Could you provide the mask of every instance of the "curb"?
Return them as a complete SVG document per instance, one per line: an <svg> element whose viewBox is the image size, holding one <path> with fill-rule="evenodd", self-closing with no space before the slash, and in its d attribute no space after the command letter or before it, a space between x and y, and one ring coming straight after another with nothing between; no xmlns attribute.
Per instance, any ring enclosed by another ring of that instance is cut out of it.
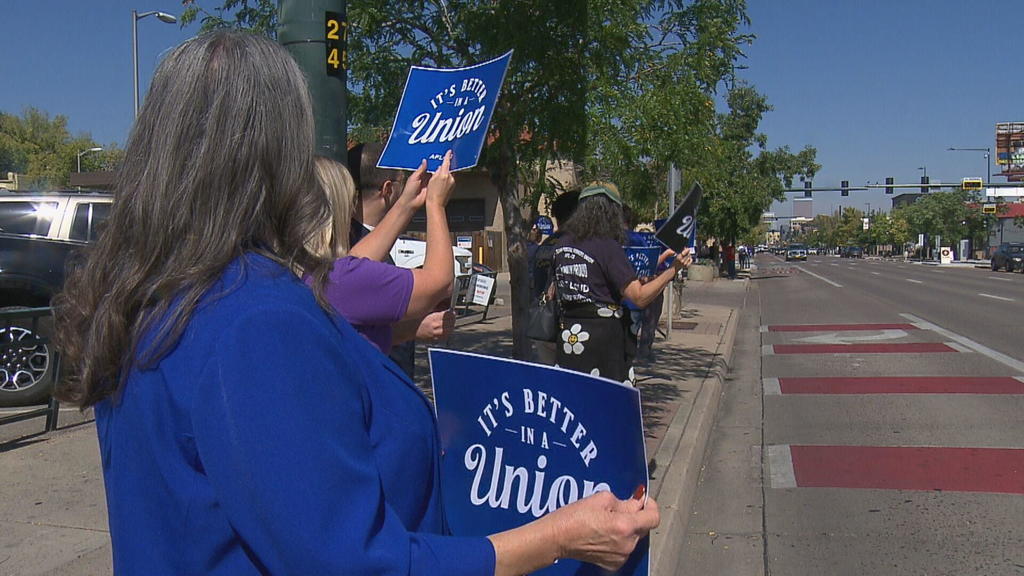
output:
<svg viewBox="0 0 1024 576"><path fill-rule="evenodd" d="M666 466L650 481L649 493L657 500L661 514L661 525L651 533L650 566L652 575L663 576L675 575L680 561L680 552L685 542L685 535L710 433L717 414L724 381L732 361L733 350L741 309L732 311L716 351L717 357L702 379L696 398L689 411L681 410L675 414L653 459L656 464L662 463Z"/></svg>

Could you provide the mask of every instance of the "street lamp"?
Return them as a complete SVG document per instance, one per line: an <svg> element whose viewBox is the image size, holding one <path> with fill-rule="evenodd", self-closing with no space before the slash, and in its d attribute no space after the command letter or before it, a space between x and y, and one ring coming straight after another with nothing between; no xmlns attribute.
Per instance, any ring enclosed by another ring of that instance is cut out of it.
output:
<svg viewBox="0 0 1024 576"><path fill-rule="evenodd" d="M987 187L990 182L990 166L991 148L987 147L966 148L950 147L946 151L968 151L985 152L984 156L986 160L986 179L985 183Z"/></svg>
<svg viewBox="0 0 1024 576"><path fill-rule="evenodd" d="M88 153L101 151L104 149L101 147L93 147L88 149L81 151L77 153L77 172L80 173L81 171L81 157Z"/></svg>
<svg viewBox="0 0 1024 576"><path fill-rule="evenodd" d="M925 166L921 166L923 167L919 167L916 169L923 171L923 177L927 178L927 167Z"/></svg>
<svg viewBox="0 0 1024 576"><path fill-rule="evenodd" d="M136 10L132 10L133 72L134 114L137 119L139 107L138 57L137 24L138 20L154 15L161 21L167 23L177 23L176 17L170 14L159 11L153 11L145 12L140 14Z"/></svg>

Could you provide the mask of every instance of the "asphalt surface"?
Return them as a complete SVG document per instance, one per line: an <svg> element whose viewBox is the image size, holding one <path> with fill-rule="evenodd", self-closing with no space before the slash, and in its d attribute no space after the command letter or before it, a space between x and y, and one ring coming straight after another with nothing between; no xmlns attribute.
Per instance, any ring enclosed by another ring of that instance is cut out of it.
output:
<svg viewBox="0 0 1024 576"><path fill-rule="evenodd" d="M705 459L684 548L685 574L865 575L876 574L1024 575L1024 352L1020 327L1024 304L1024 276L975 268L812 256L807 263L787 263L770 255L759 256L748 303L742 312L731 371Z"/></svg>

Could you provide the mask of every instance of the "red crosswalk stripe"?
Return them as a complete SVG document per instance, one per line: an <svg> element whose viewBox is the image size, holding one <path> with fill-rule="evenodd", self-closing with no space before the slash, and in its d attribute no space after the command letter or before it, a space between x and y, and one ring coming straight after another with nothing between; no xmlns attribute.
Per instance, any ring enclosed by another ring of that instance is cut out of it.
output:
<svg viewBox="0 0 1024 576"><path fill-rule="evenodd" d="M798 487L818 487L952 491L1024 494L1024 449L988 448L836 446L804 446L792 445L790 449L794 477Z"/></svg>
<svg viewBox="0 0 1024 576"><path fill-rule="evenodd" d="M982 377L957 376L953 377L870 377L778 378L780 394L1000 394L1013 395L1024 394L1024 380L1012 377Z"/></svg>

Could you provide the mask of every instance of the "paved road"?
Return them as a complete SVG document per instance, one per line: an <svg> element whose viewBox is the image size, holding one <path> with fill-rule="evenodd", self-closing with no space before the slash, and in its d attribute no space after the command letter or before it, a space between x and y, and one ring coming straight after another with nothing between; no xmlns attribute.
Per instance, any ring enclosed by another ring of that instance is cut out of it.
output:
<svg viewBox="0 0 1024 576"><path fill-rule="evenodd" d="M808 263L790 264L762 255L737 339L736 361L709 448L690 523L684 559L687 574L873 575L878 574L1024 575L1024 348L1019 335L1024 309L1024 276L981 270L813 256Z"/></svg>

